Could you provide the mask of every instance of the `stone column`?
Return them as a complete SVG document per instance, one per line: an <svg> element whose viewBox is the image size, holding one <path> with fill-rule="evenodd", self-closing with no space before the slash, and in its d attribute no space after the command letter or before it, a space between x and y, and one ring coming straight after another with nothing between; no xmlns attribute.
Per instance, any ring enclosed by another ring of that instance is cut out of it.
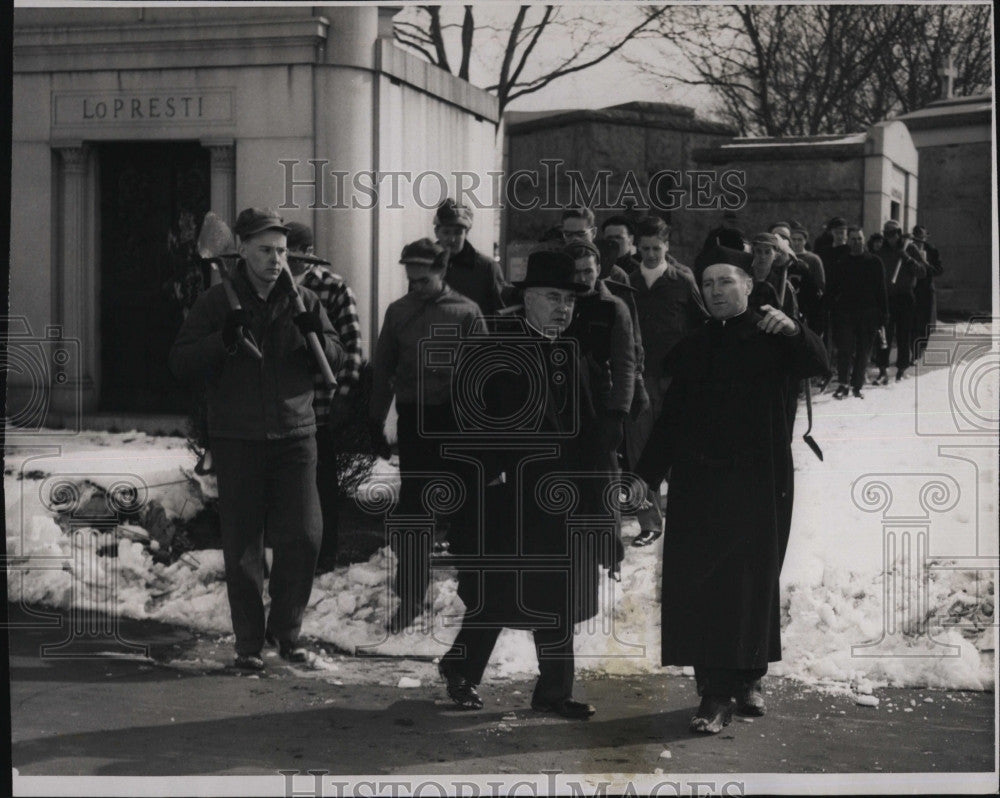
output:
<svg viewBox="0 0 1000 798"><path fill-rule="evenodd" d="M88 223L91 216L92 191L88 179L88 150L81 142L54 146L60 156L61 166L59 189L60 234L57 249L57 327L53 330L71 350L69 358L52 372L51 410L63 417L63 423L70 427L82 413L96 410L98 397L97 377L99 373L99 332L97 328L97 265L92 243L94 232Z"/></svg>
<svg viewBox="0 0 1000 798"><path fill-rule="evenodd" d="M236 216L235 203L235 144L230 138L226 140L202 140L202 145L210 150L210 176L211 210L229 225L233 224Z"/></svg>

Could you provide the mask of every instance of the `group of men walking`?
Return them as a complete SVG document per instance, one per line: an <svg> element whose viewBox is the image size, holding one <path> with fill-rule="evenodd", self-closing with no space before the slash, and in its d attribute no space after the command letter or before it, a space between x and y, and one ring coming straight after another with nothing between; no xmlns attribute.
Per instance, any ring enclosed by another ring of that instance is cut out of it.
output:
<svg viewBox="0 0 1000 798"><path fill-rule="evenodd" d="M395 400L401 487L394 528L396 608L387 631L401 633L421 615L430 581L435 527L447 529L449 556L466 609L459 632L439 667L451 699L465 710L483 707L479 686L501 628L526 628L534 633L540 673L531 707L585 720L596 708L574 697L573 625L596 614L601 567L616 575L623 557L620 495L632 493L639 529L632 546L647 547L663 536L662 664L694 665L700 702L690 728L716 734L734 713L764 714L761 678L780 655L778 579L790 531L793 494L792 433L801 380L829 375L828 350L836 348L840 398L850 380L859 396L872 341L881 326L898 342L897 378L910 366L917 291L932 258L886 224L884 254L872 253L860 229L833 220L810 254L801 225L779 223L747 240L731 221L712 231L690 269L669 255L669 227L661 218L612 216L598 230L589 208L566 208L560 231L528 256L524 279L507 284L495 261L478 253L468 240L472 210L448 199L434 213L434 236L407 243L400 256L410 290L387 308L373 356L373 383L367 421L376 450L385 452L384 422ZM200 296L177 337L169 362L177 377L206 388L210 444L217 466L227 586L236 641L236 668L261 671L263 646L270 641L291 662L309 658L297 640L314 573L335 565L337 536L336 427L353 419L348 400L363 359L353 292L313 251L311 231L266 209L246 209L235 224L241 259L230 287L216 285ZM442 475L465 486L465 502L446 512L429 500L431 482ZM268 615L262 602L264 533L274 550ZM319 358L337 373L335 387L322 379ZM660 488L670 478L665 518ZM248 353L245 341L259 342L257 358Z"/></svg>

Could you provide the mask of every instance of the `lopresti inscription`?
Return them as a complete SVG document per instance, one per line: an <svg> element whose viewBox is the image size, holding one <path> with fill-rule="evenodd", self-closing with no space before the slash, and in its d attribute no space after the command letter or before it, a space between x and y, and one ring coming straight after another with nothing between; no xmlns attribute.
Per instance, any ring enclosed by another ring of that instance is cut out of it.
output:
<svg viewBox="0 0 1000 798"><path fill-rule="evenodd" d="M84 125L134 124L140 123L167 124L233 122L233 108L232 89L178 89L156 92L56 92L53 98L54 127L74 127Z"/></svg>

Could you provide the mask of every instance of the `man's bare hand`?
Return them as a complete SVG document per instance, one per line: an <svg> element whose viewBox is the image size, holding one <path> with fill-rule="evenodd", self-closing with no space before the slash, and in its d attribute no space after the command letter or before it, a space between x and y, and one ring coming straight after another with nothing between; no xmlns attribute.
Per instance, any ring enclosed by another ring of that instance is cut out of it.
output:
<svg viewBox="0 0 1000 798"><path fill-rule="evenodd" d="M765 315L757 325L760 329L769 334L774 334L795 335L798 331L798 324L780 310L768 305L763 305L760 309Z"/></svg>

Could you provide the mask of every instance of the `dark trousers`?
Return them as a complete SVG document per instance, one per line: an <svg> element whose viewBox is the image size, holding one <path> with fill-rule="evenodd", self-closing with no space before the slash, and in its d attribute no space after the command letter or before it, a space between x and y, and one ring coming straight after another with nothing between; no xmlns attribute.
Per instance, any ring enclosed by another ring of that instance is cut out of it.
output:
<svg viewBox="0 0 1000 798"><path fill-rule="evenodd" d="M862 388L865 382L865 372L870 357L875 331L870 325L861 319L846 318L838 321L836 329L837 335L837 361L838 381L842 384L848 384L857 389Z"/></svg>
<svg viewBox="0 0 1000 798"><path fill-rule="evenodd" d="M393 587L400 600L399 615L409 621L418 616L430 579L430 557L432 549L435 514L427 504L426 487L434 474L451 474L455 471L454 463L441 457L440 450L444 441L442 437L419 434L418 405L405 403L397 406L398 420L397 429L401 486L399 502L393 514L425 518L427 523L416 523L410 528L393 527L394 534L390 541L397 558L397 569ZM454 428L454 418L450 405L423 407L425 427L444 433Z"/></svg>
<svg viewBox="0 0 1000 798"><path fill-rule="evenodd" d="M927 280L917 281L915 289L914 322L914 359L918 361L926 345L926 340L936 327L936 292L933 284Z"/></svg>
<svg viewBox="0 0 1000 798"><path fill-rule="evenodd" d="M696 665L694 667L698 696L712 696L722 698L738 696L747 687L767 674L767 667L747 669L725 668Z"/></svg>
<svg viewBox="0 0 1000 798"><path fill-rule="evenodd" d="M877 351L876 363L881 371L887 369L889 362L889 353L895 340L897 350L896 369L905 369L910 367L912 363L913 328L914 316L914 298L912 294L897 294L889 296L889 311L890 319L886 329L887 343L887 349Z"/></svg>
<svg viewBox="0 0 1000 798"><path fill-rule="evenodd" d="M280 642L293 643L299 637L304 611L310 595L321 535L321 516L316 487L316 442L312 435L298 438L260 441L229 439L212 439L211 448L218 478L220 520L227 589L238 654L256 654L263 648L266 627ZM273 552L273 563L269 578L270 611L266 621L262 596L265 529Z"/></svg>
<svg viewBox="0 0 1000 798"><path fill-rule="evenodd" d="M332 561L336 558L338 547L339 508L340 498L337 458L337 452L333 431L326 425L320 425L316 433L317 455L316 480L322 516L322 539L319 554L320 561Z"/></svg>
<svg viewBox="0 0 1000 798"><path fill-rule="evenodd" d="M574 674L573 629L561 627L554 629L535 629L533 633L539 669L539 677L534 692L533 701L554 702L572 696ZM472 683L478 685L482 679L492 652L502 627L470 627L463 624L450 650L442 657L442 662Z"/></svg>

